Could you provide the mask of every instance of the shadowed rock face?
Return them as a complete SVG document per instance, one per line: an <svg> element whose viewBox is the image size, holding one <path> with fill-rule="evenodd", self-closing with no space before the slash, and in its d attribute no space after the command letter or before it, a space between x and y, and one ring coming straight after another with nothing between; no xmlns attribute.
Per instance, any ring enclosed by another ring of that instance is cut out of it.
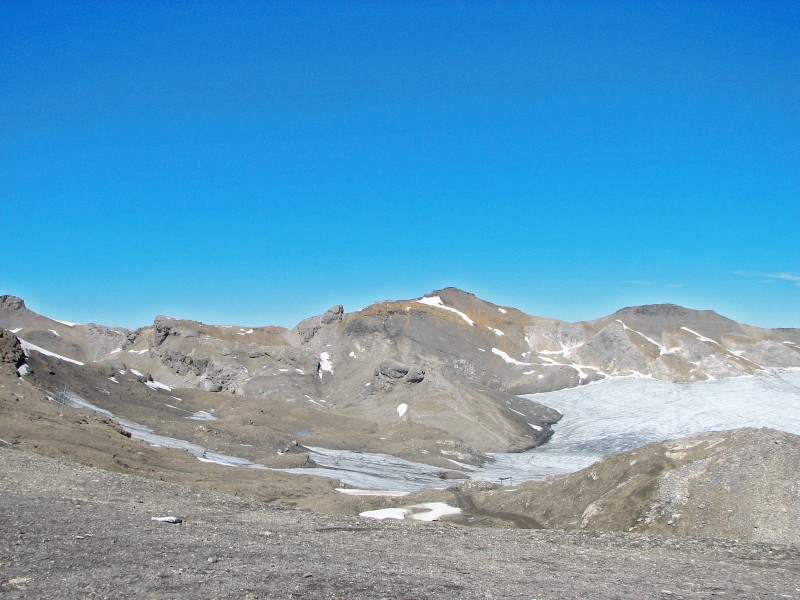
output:
<svg viewBox="0 0 800 600"><path fill-rule="evenodd" d="M349 314L339 305L292 328L218 326L158 315L152 326L136 330L61 323L27 310L21 298L0 296L0 326L15 330L23 341L75 361L106 363L121 371L132 368L174 388L188 388L237 397L303 403L324 418L331 411L397 429L418 425L439 432L443 437L465 444L475 452L521 450L544 443L552 433L549 426L560 418L557 412L516 395L557 390L616 376L639 374L675 382L757 374L774 367L800 367L800 332L795 329L768 330L742 325L710 311L698 311L665 304L626 308L599 320L571 323L527 315L511 307L498 306L455 288L444 288L417 299L380 302Z"/></svg>
<svg viewBox="0 0 800 600"><path fill-rule="evenodd" d="M0 329L0 372L7 374L13 374L24 362L24 354L18 339L15 335L4 329Z"/></svg>

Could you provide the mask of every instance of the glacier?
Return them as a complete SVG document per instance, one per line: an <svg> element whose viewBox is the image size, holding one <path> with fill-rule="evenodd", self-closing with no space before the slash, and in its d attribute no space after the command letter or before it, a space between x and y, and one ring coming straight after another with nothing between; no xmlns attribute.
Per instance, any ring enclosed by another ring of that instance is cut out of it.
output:
<svg viewBox="0 0 800 600"><path fill-rule="evenodd" d="M521 453L491 453L489 462L479 467L466 466L469 478L514 484L579 470L607 455L627 451L648 443L684 437L697 433L746 427L768 427L800 435L800 370L776 371L766 376L737 378L691 383L676 383L639 377L613 378L580 387L523 396L556 409L564 415L550 441L540 447ZM347 485L377 489L409 490L446 487L454 482L441 480L436 473L441 470L380 454L310 448L311 457L321 467L291 470L298 473L335 477Z"/></svg>

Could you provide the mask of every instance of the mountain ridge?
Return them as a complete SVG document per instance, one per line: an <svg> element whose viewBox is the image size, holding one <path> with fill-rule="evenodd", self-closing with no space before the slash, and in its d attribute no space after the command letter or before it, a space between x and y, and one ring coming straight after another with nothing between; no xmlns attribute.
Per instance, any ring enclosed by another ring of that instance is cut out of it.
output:
<svg viewBox="0 0 800 600"><path fill-rule="evenodd" d="M711 311L699 311L668 303L627 307L599 319L574 323L529 315L517 309L488 302L458 288L446 287L415 299L382 301L349 313L339 304L290 328L213 325L158 314L151 325L134 330L57 321L31 311L18 296L0 296L0 325L18 337L27 352L42 352L110 372L135 372L152 385L280 404L300 403L323 416L329 413L373 422L393 433L399 446L406 429L433 440L439 435L448 447L436 446L427 460L443 464L450 460L476 462L486 452L527 450L546 442L561 414L532 400L519 399L519 395L553 391L617 377L644 377L683 382L765 374L776 368L800 367L800 329L769 330L743 325Z"/></svg>

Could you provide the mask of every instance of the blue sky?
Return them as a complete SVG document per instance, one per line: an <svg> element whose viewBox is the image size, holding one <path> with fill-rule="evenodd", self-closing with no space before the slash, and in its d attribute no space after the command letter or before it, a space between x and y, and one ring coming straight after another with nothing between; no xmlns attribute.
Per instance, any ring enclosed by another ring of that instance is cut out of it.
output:
<svg viewBox="0 0 800 600"><path fill-rule="evenodd" d="M157 312L214 323L290 325L341 302L349 312L381 299L415 297L449 284L530 313L570 320L594 319L627 305L668 302L712 310L753 325L800 327L800 8L797 2L24 2L6 0L0 4L0 215L5 243L0 292L21 295L34 310L57 318L135 327L149 324Z"/></svg>

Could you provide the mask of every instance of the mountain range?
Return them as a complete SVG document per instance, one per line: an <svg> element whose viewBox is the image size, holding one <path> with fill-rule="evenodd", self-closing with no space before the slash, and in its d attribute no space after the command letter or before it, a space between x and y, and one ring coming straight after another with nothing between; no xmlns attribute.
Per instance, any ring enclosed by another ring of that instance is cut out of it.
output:
<svg viewBox="0 0 800 600"><path fill-rule="evenodd" d="M125 376L146 385L138 390L156 396L177 388L210 411L239 405L244 420L258 420L243 413L286 407L312 416L308 434L314 442L313 429L335 431L356 422L373 434L352 439L360 449L386 452L444 466L459 462L479 464L487 452L514 452L536 447L548 440L561 413L522 395L560 390L615 378L643 377L679 383L766 374L774 369L800 367L800 329L764 329L741 324L708 310L695 310L669 304L628 307L599 319L574 323L529 315L511 307L497 305L455 288L444 288L414 299L379 302L349 314L336 305L323 314L305 319L292 329L275 326L226 326L158 315L152 325L133 330L108 326L57 321L31 311L19 297L0 295L0 326L14 334L27 354L45 355L69 366L76 375L101 374L103 399L116 395Z"/></svg>

